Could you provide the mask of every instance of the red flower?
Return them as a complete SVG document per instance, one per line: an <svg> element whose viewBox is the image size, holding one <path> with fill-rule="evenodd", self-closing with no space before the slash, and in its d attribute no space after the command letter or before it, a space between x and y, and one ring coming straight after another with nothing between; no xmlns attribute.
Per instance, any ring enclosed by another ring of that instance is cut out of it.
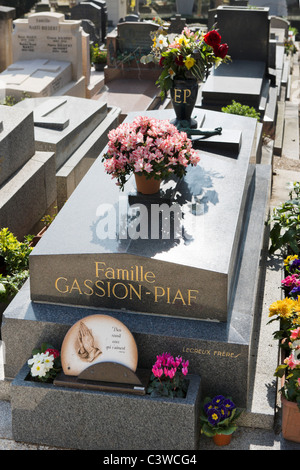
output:
<svg viewBox="0 0 300 470"><path fill-rule="evenodd" d="M44 352L49 352L49 355L53 355L55 359L56 358L59 357L59 351L55 349L49 348Z"/></svg>
<svg viewBox="0 0 300 470"><path fill-rule="evenodd" d="M179 66L183 66L184 64L184 57L181 55L179 55L179 56L175 58L175 63Z"/></svg>
<svg viewBox="0 0 300 470"><path fill-rule="evenodd" d="M159 66L163 67L163 63L165 59L166 58L162 56L160 59L159 64Z"/></svg>
<svg viewBox="0 0 300 470"><path fill-rule="evenodd" d="M214 47L220 44L221 42L221 37L217 30L212 30L205 35L204 38L205 43L212 47Z"/></svg>
<svg viewBox="0 0 300 470"><path fill-rule="evenodd" d="M216 56L222 59L224 59L226 57L229 48L227 44L225 43L226 44L222 44L214 46L214 52Z"/></svg>

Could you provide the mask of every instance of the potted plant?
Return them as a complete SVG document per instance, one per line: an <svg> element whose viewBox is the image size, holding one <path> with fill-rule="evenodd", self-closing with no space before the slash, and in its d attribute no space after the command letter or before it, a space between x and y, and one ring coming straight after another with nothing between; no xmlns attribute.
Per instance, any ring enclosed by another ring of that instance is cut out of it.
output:
<svg viewBox="0 0 300 470"><path fill-rule="evenodd" d="M283 437L291 441L300 442L300 326L290 331L289 344L289 354L277 368L274 375L281 379L281 390L280 388L282 404L282 431Z"/></svg>
<svg viewBox="0 0 300 470"><path fill-rule="evenodd" d="M152 368L152 374L147 391L152 397L164 396L173 398L177 397L184 398L187 392L188 384L186 377L188 373L188 369L189 361L185 361L182 357L178 357L174 358L170 353L164 353L156 357L158 358Z"/></svg>
<svg viewBox="0 0 300 470"><path fill-rule="evenodd" d="M201 433L205 434L208 437L212 437L216 445L220 446L227 445L230 443L232 435L237 429L236 421L243 411L237 408L231 399L222 395L217 395L212 400L209 396L205 398L201 412L200 419L202 424Z"/></svg>
<svg viewBox="0 0 300 470"><path fill-rule="evenodd" d="M197 123L190 119L197 98L198 88L198 82L203 80L207 77L208 73L211 68L229 60L228 51L228 44L221 44L221 37L217 30L212 30L205 34L200 31L193 32L186 27L183 30L180 35L168 34L163 28L159 28L152 36L153 42L152 48L149 54L141 58L141 62L145 64L151 62L155 62L161 67L162 71L156 83L161 90L160 95L163 100L170 90L172 104L176 115L175 125L181 126L182 121L187 121L190 127L196 127Z"/></svg>
<svg viewBox="0 0 300 470"><path fill-rule="evenodd" d="M90 48L91 54L91 63L93 63L96 71L103 71L105 66L107 63L107 50L103 49L97 44L93 45L91 44Z"/></svg>
<svg viewBox="0 0 300 470"><path fill-rule="evenodd" d="M123 190L128 177L132 173L135 175L138 191L144 194L158 193L161 180L166 180L174 175L180 178L186 174L188 165L197 165L200 159L199 155L192 147L191 140L187 137L186 133L179 132L176 127L167 120L160 120L148 117L139 116L131 123L126 122L119 125L117 129L111 130L108 134L108 149L102 158L106 172L117 180L117 184Z"/></svg>

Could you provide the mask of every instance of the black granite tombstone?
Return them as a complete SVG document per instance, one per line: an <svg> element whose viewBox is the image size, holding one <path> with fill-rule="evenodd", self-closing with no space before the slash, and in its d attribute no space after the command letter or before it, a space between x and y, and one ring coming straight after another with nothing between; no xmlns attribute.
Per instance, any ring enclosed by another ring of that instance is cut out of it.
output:
<svg viewBox="0 0 300 470"><path fill-rule="evenodd" d="M253 321L255 314L260 256L263 240L265 216L270 186L270 169L249 163L257 124L253 119L205 110L197 110L197 122L202 121L204 111L204 126L210 128L220 125L223 129L234 130L239 129L242 135L240 148L234 158L208 148L200 151L201 159L197 167L191 168L181 182L172 180L164 184L156 200L152 198L148 201L136 193L134 182L130 179L123 194L105 172L100 157L95 163L60 212L30 256L30 279L5 312L2 334L7 349L6 377L12 377L17 373L34 345L44 340L58 346L70 326L84 316L102 312L122 321L134 335L139 352L139 368L152 368L153 357L164 351L183 356L190 361L190 372L202 375L203 395L223 393L234 397L239 407L247 405ZM165 211L165 215L149 238L147 222L149 207ZM179 207L180 229L176 235L162 224L166 218L172 221L171 210ZM159 118L173 119L174 114L172 110L160 111ZM147 115L156 116L156 112L147 111ZM137 113L127 117L132 120Z"/></svg>

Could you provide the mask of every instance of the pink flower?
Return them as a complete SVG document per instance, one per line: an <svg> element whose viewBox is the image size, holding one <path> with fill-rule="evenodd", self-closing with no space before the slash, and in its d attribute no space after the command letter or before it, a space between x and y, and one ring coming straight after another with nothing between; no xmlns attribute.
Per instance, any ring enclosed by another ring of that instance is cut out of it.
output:
<svg viewBox="0 0 300 470"><path fill-rule="evenodd" d="M290 339L293 340L298 339L296 338L300 338L300 327L297 328L291 331Z"/></svg>
<svg viewBox="0 0 300 470"><path fill-rule="evenodd" d="M163 374L163 370L162 369L157 367L154 365L152 369L152 371L155 377L160 378L162 375Z"/></svg>
<svg viewBox="0 0 300 470"><path fill-rule="evenodd" d="M299 364L300 366L300 361L294 358L293 352L289 357L284 360L284 362L291 370L295 369Z"/></svg>

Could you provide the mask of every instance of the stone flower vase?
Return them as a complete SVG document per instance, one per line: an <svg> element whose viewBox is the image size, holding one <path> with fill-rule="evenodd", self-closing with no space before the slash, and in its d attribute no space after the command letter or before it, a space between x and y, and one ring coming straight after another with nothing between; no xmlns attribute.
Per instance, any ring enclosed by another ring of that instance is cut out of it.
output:
<svg viewBox="0 0 300 470"><path fill-rule="evenodd" d="M139 174L135 173L136 187L138 192L142 194L153 194L157 193L160 189L160 185L161 181L153 178L147 179L145 175L143 174Z"/></svg>
<svg viewBox="0 0 300 470"><path fill-rule="evenodd" d="M194 108L196 103L198 92L198 83L196 79L191 79L187 80L174 80L172 88L170 89L170 93L172 105L176 115L176 119L171 121L177 128L180 124L184 127L195 128L197 127L197 121L191 117Z"/></svg>
<svg viewBox="0 0 300 470"><path fill-rule="evenodd" d="M282 434L284 438L291 441L300 443L300 412L297 403L286 400L282 395L281 399L282 403Z"/></svg>

